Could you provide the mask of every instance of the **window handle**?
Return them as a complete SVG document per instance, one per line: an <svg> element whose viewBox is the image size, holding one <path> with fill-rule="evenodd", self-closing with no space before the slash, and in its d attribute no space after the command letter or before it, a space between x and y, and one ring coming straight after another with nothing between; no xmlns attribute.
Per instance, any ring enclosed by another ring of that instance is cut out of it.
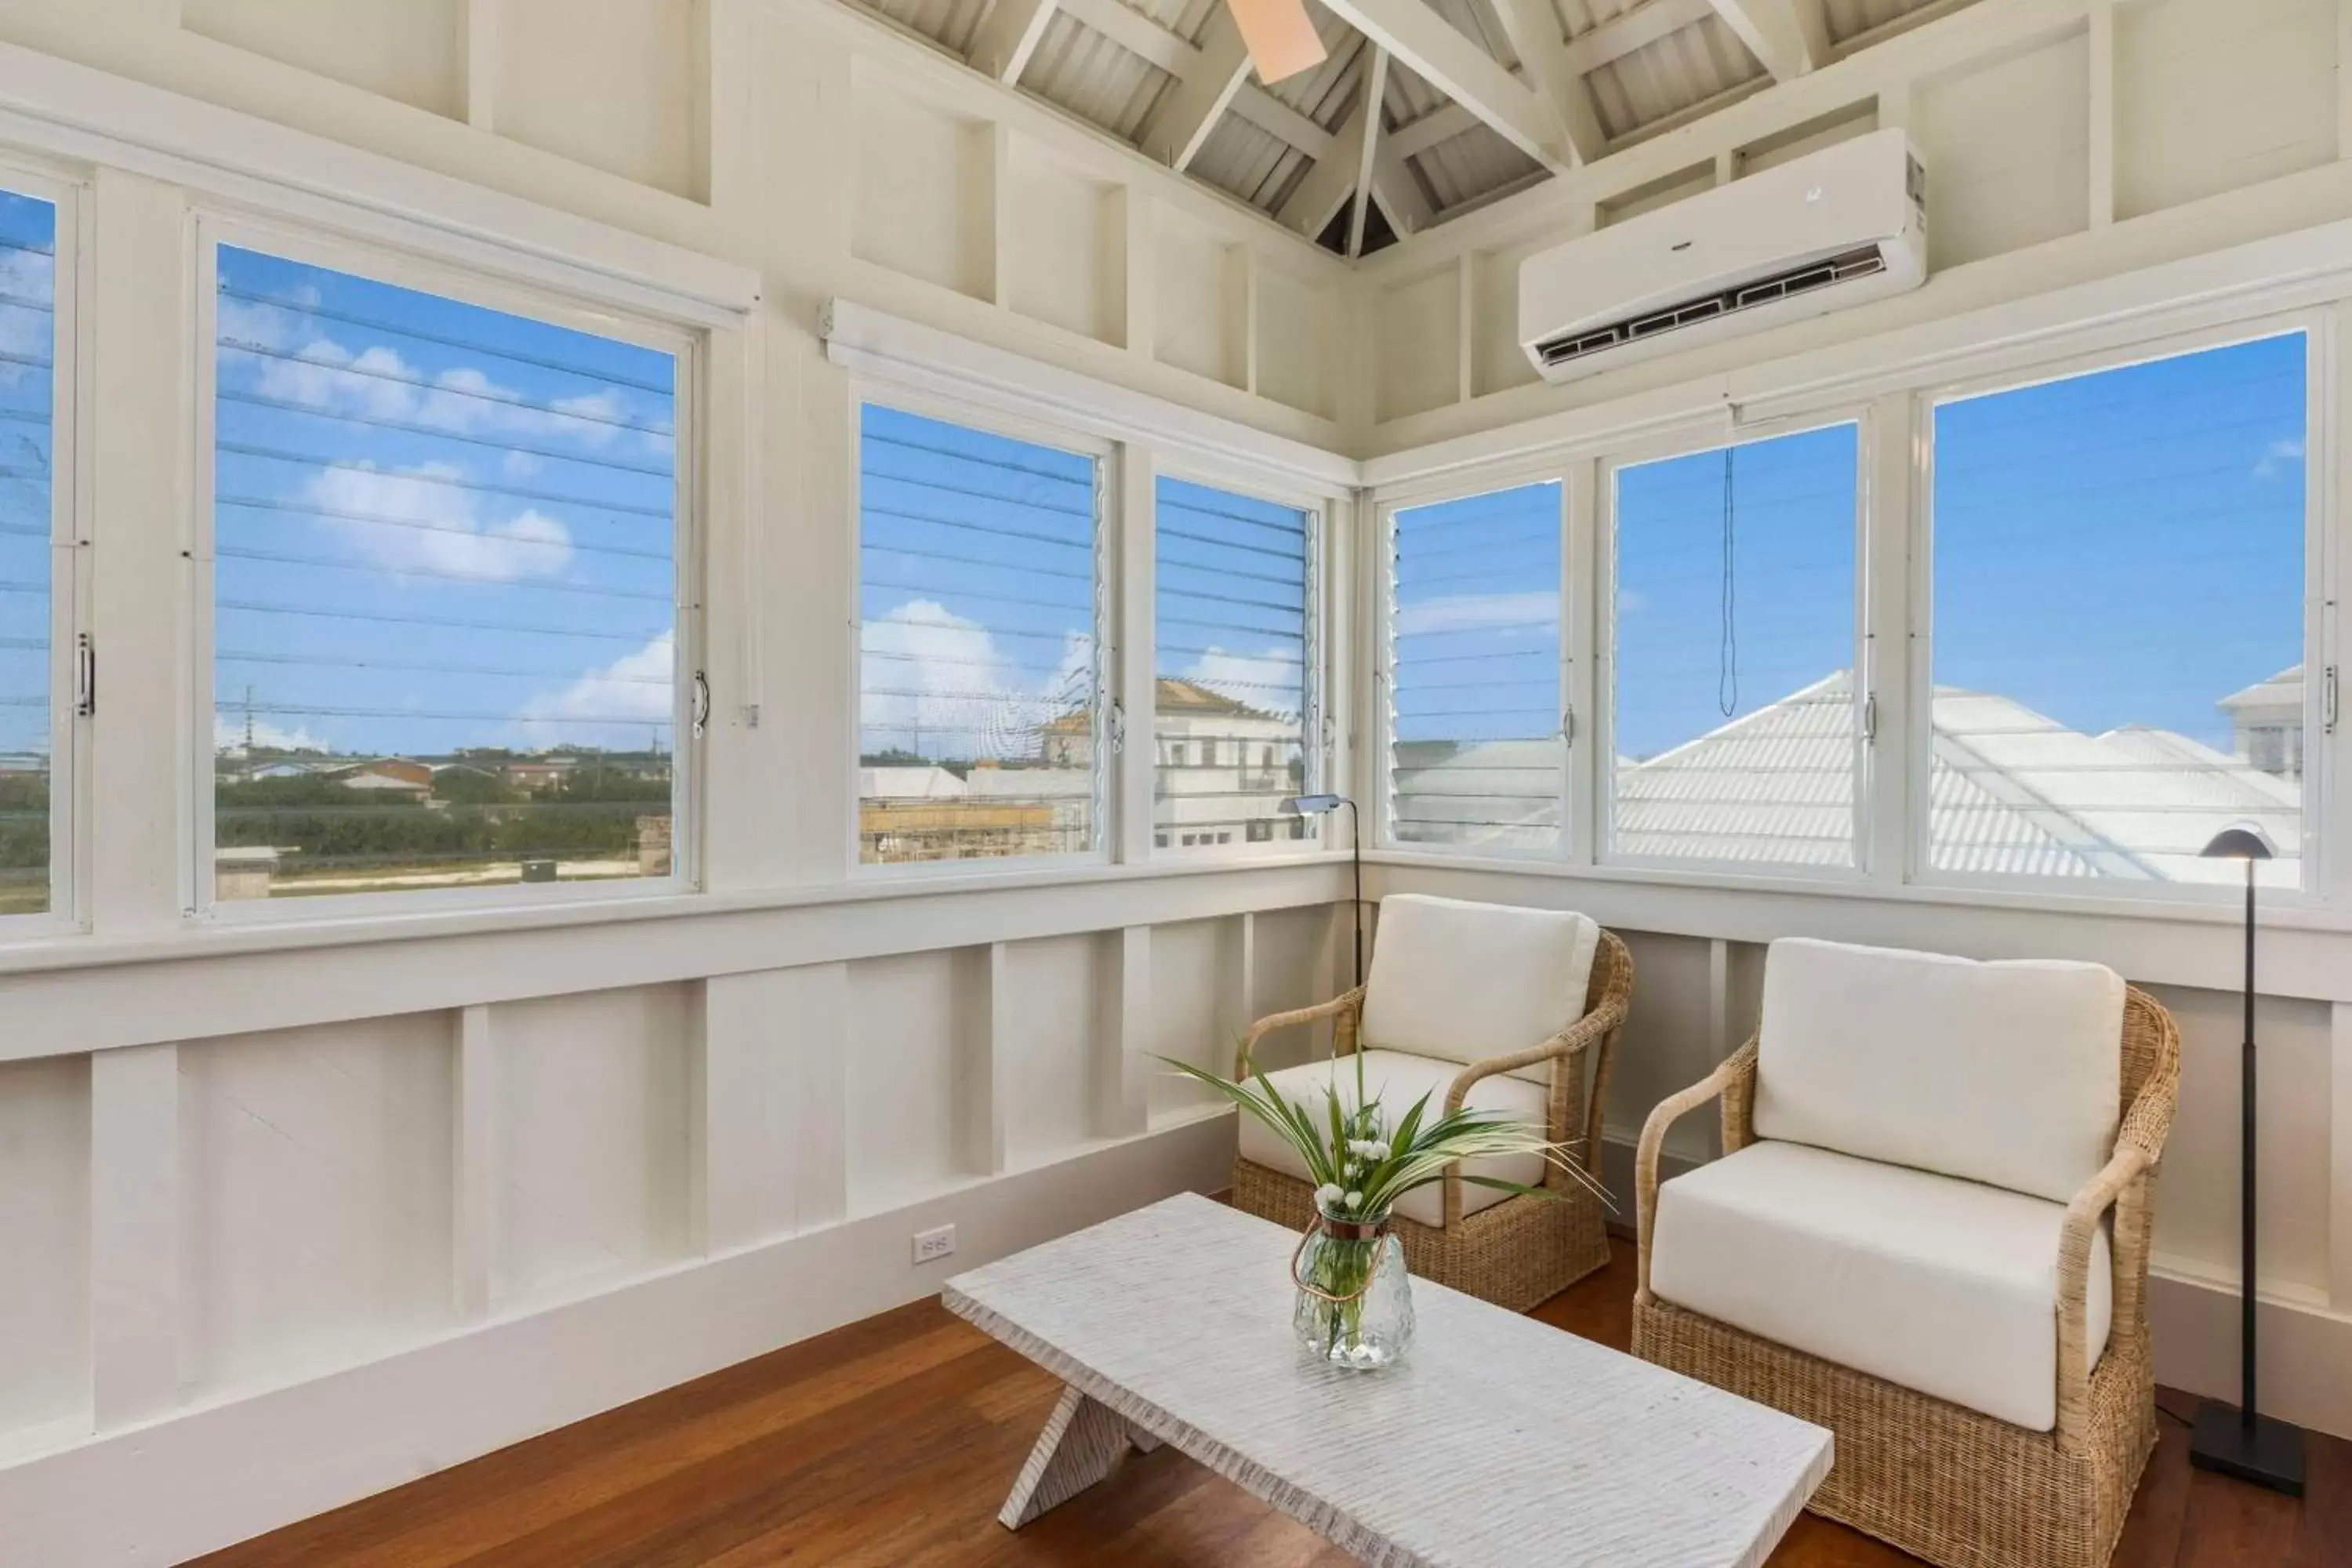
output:
<svg viewBox="0 0 2352 1568"><path fill-rule="evenodd" d="M1575 712L1571 703L1562 710L1561 727L1564 745L1571 747L1575 744L1576 731Z"/></svg>
<svg viewBox="0 0 2352 1568"><path fill-rule="evenodd" d="M1878 707L1874 691L1864 695L1862 718L1862 738L1865 744L1874 744L1878 729Z"/></svg>
<svg viewBox="0 0 2352 1568"><path fill-rule="evenodd" d="M93 717L96 710L96 661L93 638L90 633L81 632L76 637L76 689L75 710L77 716L84 718Z"/></svg>
<svg viewBox="0 0 2352 1568"><path fill-rule="evenodd" d="M2333 664L2325 668L2323 694L2323 728L2325 733L2333 734L2336 729L2338 715L2338 668Z"/></svg>
<svg viewBox="0 0 2352 1568"><path fill-rule="evenodd" d="M1114 753L1124 752L1126 724L1123 703L1116 698L1109 704L1108 714L1108 739L1110 749Z"/></svg>
<svg viewBox="0 0 2352 1568"><path fill-rule="evenodd" d="M693 689L691 716L691 734L694 739L700 740L705 736L711 710L711 700L709 681L705 671L697 670L692 677Z"/></svg>

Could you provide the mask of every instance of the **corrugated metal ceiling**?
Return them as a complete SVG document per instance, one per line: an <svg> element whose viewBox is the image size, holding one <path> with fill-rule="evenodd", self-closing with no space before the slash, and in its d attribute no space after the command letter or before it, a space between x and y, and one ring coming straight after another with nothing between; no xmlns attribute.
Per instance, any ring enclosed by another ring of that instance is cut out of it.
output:
<svg viewBox="0 0 2352 1568"><path fill-rule="evenodd" d="M1585 75L1600 123L1612 144L1768 85L1765 68L1717 15L1690 0L1550 0L1564 39L1605 57ZM1138 142L1177 79L1165 65L1183 66L1223 0L1062 0L1016 85L1129 142ZM1452 133L1416 150L1405 162L1421 200L1440 218L1538 178L1539 165L1488 127L1453 110L1446 97L1398 60L1390 62L1381 109L1383 134L1443 113L1461 121ZM1267 212L1277 212L1314 163L1295 142L1314 132L1276 131L1279 108L1250 115L1246 107L1223 115L1188 166L1194 176ZM1341 123L1361 90L1368 62L1368 42L1316 0L1307 4L1330 54L1322 64L1278 83L1244 85L1328 133ZM960 55L967 56L993 0L845 0L866 7ZM1922 10L1948 10L1969 0L1799 0L1819 5L1832 46L1843 50ZM1518 68L1491 0L1425 0L1445 21L1508 68ZM1142 29L1098 8L1120 5L1136 15ZM1135 47L1088 24L1090 14Z"/></svg>

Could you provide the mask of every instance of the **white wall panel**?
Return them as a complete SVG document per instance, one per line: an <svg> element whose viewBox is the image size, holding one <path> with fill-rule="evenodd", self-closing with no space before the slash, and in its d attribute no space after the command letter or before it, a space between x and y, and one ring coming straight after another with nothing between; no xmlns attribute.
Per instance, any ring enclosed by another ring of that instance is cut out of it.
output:
<svg viewBox="0 0 2352 1568"><path fill-rule="evenodd" d="M1008 301L1014 311L1107 343L1119 343L1125 331L1125 215L1118 186L1086 176L1029 141L1016 138L1011 142L1012 163L1007 195Z"/></svg>
<svg viewBox="0 0 2352 1568"><path fill-rule="evenodd" d="M1652 1106L1706 1075L1727 1053L1716 1035L1710 999L1710 943L1703 939L1622 931L1635 964L1636 984L1628 1021L1620 1037L1605 1111L1606 1135L1612 1141L1637 1139ZM1701 1110L1677 1122L1668 1137L1667 1149L1680 1157L1703 1158L1713 1149L1716 1133L1712 1110ZM1631 1211L1625 1195L1620 1194L1621 1205Z"/></svg>
<svg viewBox="0 0 2352 1568"><path fill-rule="evenodd" d="M2259 1145L2257 1172L2261 1277L2269 1285L2324 1294L2328 1286L2330 1203L2331 1015L2325 1005L2264 997L2257 1009ZM2158 985L2151 990L2172 1013L2182 1036L2182 1079L2179 1115L2166 1151L2157 1210L2156 1251L2165 1258L2204 1260L2233 1274L2239 1244L2242 998L2231 993Z"/></svg>
<svg viewBox="0 0 2352 1568"><path fill-rule="evenodd" d="M2086 37L2080 33L1922 84L1916 100L1914 132L1928 172L1930 268L1948 267L2023 247L2082 230L2088 226L2088 67Z"/></svg>
<svg viewBox="0 0 2352 1568"><path fill-rule="evenodd" d="M1228 237L1165 204L1154 208L1155 247L1153 250L1155 355L1160 362L1236 387L1246 380L1247 252Z"/></svg>
<svg viewBox="0 0 2352 1568"><path fill-rule="evenodd" d="M493 1100L490 1295L494 1311L534 1299L562 1297L673 1260L688 1250L690 1144L688 1007L684 986L657 986L599 992L502 1005L492 1009Z"/></svg>
<svg viewBox="0 0 2352 1568"><path fill-rule="evenodd" d="M1096 1105L1103 1074L1117 1068L1106 1024L1109 998L1104 982L1113 933L1012 943L1004 951L1003 980L1009 991L994 1009L1010 1031L995 1040L995 1082L1002 1096L1006 1160L1016 1170L1066 1152L1096 1135ZM1154 941L1154 982L1158 984L1158 951Z"/></svg>
<svg viewBox="0 0 2352 1568"><path fill-rule="evenodd" d="M1244 965L1238 962L1240 921L1186 922L1155 928L1151 934L1153 1053L1223 1073L1232 1071L1234 1042L1226 1033L1228 1022L1238 1012ZM1151 1065L1149 1107L1154 1119L1178 1114L1218 1102L1221 1097L1156 1062Z"/></svg>
<svg viewBox="0 0 2352 1568"><path fill-rule="evenodd" d="M852 246L856 256L898 272L982 300L990 297L993 282L993 218L991 132L988 125L916 102L861 74L856 81Z"/></svg>
<svg viewBox="0 0 2352 1568"><path fill-rule="evenodd" d="M1461 314L1460 269L1451 265L1423 276L1383 288L1374 303L1373 315L1381 331L1376 405L1379 417L1384 420L1405 416L1454 401L1460 393Z"/></svg>
<svg viewBox="0 0 2352 1568"><path fill-rule="evenodd" d="M88 1416L90 1406L89 1323L89 1068L88 1059L68 1058L0 1065L0 1451L7 1447L9 1432Z"/></svg>
<svg viewBox="0 0 2352 1568"><path fill-rule="evenodd" d="M1477 254L1472 260L1473 396L1536 383L1539 378L1523 349L1517 299L1519 266L1529 254L1550 247L1549 239Z"/></svg>
<svg viewBox="0 0 2352 1568"><path fill-rule="evenodd" d="M393 100L458 120L466 115L466 0L337 0L331 5L312 0L181 0L182 25L195 32Z"/></svg>
<svg viewBox="0 0 2352 1568"><path fill-rule="evenodd" d="M179 1050L181 1383L206 1392L261 1383L366 1356L441 1328L452 1315L453 1040L448 1015L423 1014L201 1042Z"/></svg>
<svg viewBox="0 0 2352 1568"><path fill-rule="evenodd" d="M1253 917L1255 946L1253 1013L1259 1016L1314 1005L1335 997L1351 984L1352 952L1344 906L1262 911ZM1329 1025L1319 1024L1271 1036L1260 1058L1270 1066L1287 1066L1330 1050Z"/></svg>
<svg viewBox="0 0 2352 1568"><path fill-rule="evenodd" d="M704 0L499 0L495 126L500 134L644 184L698 200L703 198L707 164L702 49Z"/></svg>
<svg viewBox="0 0 2352 1568"><path fill-rule="evenodd" d="M966 1169L955 1091L960 1080L959 1055L983 1056L987 1043L959 1002L959 955L950 950L874 960L851 965L847 1074L848 1204L854 1214L875 1213L920 1193L935 1190Z"/></svg>
<svg viewBox="0 0 2352 1568"><path fill-rule="evenodd" d="M2158 0L2118 7L2116 16L2116 193L2119 217L2136 216L2327 163L2336 155L2337 6L2333 0Z"/></svg>
<svg viewBox="0 0 2352 1568"><path fill-rule="evenodd" d="M1259 258L1255 314L1257 391L1265 397L1328 419L1339 416L1338 387L1354 349L1346 340L1341 296L1337 291Z"/></svg>

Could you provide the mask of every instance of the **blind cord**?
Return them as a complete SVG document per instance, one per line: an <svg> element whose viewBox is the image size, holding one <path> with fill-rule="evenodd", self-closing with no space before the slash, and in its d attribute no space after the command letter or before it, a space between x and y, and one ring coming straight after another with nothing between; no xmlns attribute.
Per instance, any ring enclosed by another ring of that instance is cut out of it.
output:
<svg viewBox="0 0 2352 1568"><path fill-rule="evenodd" d="M1726 447L1724 456L1722 532L1722 574L1720 597L1720 635L1718 657L1718 710L1725 718L1734 716L1738 707L1738 688L1736 583L1735 447Z"/></svg>

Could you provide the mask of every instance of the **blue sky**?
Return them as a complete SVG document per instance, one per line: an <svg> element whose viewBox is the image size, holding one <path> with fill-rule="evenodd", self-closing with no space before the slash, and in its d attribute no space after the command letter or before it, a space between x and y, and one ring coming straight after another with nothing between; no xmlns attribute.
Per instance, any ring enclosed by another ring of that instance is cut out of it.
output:
<svg viewBox="0 0 2352 1568"><path fill-rule="evenodd" d="M1936 413L1934 676L1940 684L2002 693L2085 734L2132 724L2168 729L2230 750L2219 699L2297 663L2303 656L2305 345L2289 335L1948 404ZM1731 454L1733 633L1724 630L1726 452L1717 448L1618 471L1615 716L1619 751L1641 758L1680 745L1851 665L1854 657L1856 428L1848 424L1740 446ZM1558 635L1548 603L1559 568L1556 488L1538 485L1406 510L1398 523L1398 731L1402 740L1542 737L1556 731Z"/></svg>
<svg viewBox="0 0 2352 1568"><path fill-rule="evenodd" d="M675 615L675 359L667 353L226 246L221 249L215 491L217 737L226 744L240 740L249 706L257 742L371 753L438 753L464 746L670 748Z"/></svg>
<svg viewBox="0 0 2352 1568"><path fill-rule="evenodd" d="M53 340L54 208L46 203L0 191L0 752L47 752L50 738L49 675L52 551L50 466Z"/></svg>

